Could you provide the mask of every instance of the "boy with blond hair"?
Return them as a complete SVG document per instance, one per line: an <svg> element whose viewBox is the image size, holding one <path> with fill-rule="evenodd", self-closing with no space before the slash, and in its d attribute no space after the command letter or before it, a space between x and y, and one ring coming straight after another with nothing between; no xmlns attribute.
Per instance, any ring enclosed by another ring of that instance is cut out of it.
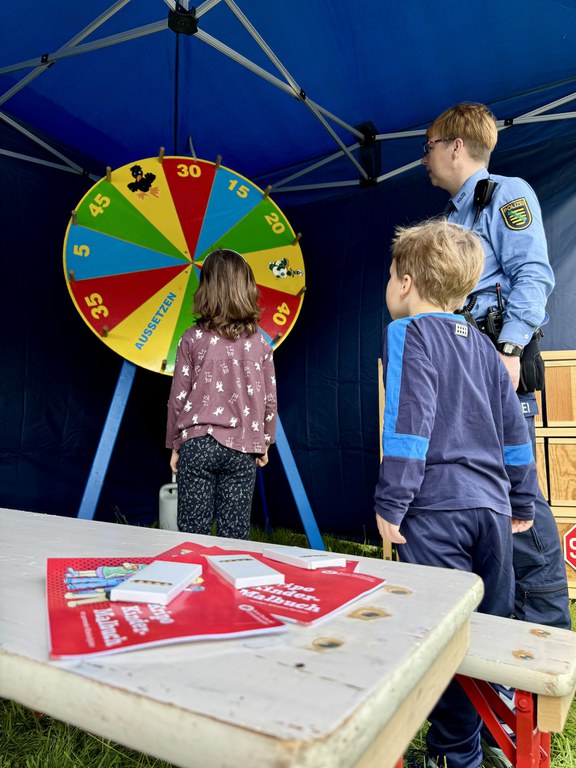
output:
<svg viewBox="0 0 576 768"><path fill-rule="evenodd" d="M483 579L486 591L478 611L506 617L512 615L514 600L514 577L512 563L512 535L531 527L538 484L528 429L508 373L491 341L456 312L477 283L484 267L484 253L477 235L442 218L395 231L386 301L392 320L384 332L383 367L386 396L383 437L383 456L375 496L376 524L383 539L396 544L400 561L472 571ZM479 768L482 764L481 719L457 682L452 682L431 714L426 740L428 765L450 768Z"/></svg>

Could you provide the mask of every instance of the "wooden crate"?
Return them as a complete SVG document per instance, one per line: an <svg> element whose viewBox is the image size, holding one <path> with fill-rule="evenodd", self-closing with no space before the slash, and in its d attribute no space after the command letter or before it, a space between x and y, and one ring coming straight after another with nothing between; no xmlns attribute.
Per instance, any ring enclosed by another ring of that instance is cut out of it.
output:
<svg viewBox="0 0 576 768"><path fill-rule="evenodd" d="M543 494L548 500L557 523L564 554L564 535L576 522L576 351L542 352L546 371L545 390L537 395L541 415L536 418L536 460L540 484ZM576 569L566 561L566 568L570 597L576 600Z"/></svg>
<svg viewBox="0 0 576 768"><path fill-rule="evenodd" d="M576 427L576 359L569 360L545 360L546 374L545 409L546 426L550 428L563 427Z"/></svg>
<svg viewBox="0 0 576 768"><path fill-rule="evenodd" d="M544 426L543 415L544 408L543 407L543 401L542 394L539 390L535 394L538 406L539 413L535 416L534 424L536 428L542 427Z"/></svg>
<svg viewBox="0 0 576 768"><path fill-rule="evenodd" d="M576 428L576 351L544 351L542 355L545 366L545 389L543 393L537 393L541 412L541 416L535 425L551 428Z"/></svg>
<svg viewBox="0 0 576 768"><path fill-rule="evenodd" d="M545 438L548 456L548 469L550 494L549 499L552 505L556 505L576 507L576 437L553 437Z"/></svg>
<svg viewBox="0 0 576 768"><path fill-rule="evenodd" d="M546 451L545 438L541 437L536 437L536 454L535 458L541 492L546 499L549 500L548 480L546 462Z"/></svg>

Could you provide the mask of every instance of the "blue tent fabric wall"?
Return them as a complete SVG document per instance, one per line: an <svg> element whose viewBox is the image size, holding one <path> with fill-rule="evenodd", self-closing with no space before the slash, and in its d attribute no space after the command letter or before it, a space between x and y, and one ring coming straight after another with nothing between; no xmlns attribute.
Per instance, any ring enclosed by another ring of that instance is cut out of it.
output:
<svg viewBox="0 0 576 768"><path fill-rule="evenodd" d="M576 304L576 284L574 267L576 263L576 205L575 190L576 136L568 138L544 141L520 151L498 154L490 167L495 173L520 176L528 180L535 189L541 202L551 264L554 269L556 284L547 306L551 321L544 328L542 348L546 350L576 350L576 324L572 317L572 309Z"/></svg>
<svg viewBox="0 0 576 768"><path fill-rule="evenodd" d="M384 300L389 264L389 245L394 227L437 214L443 206L446 194L431 188L422 169L387 183L285 208L290 221L303 235L301 242L307 266L307 292L300 318L285 343L276 352L280 415L320 530L361 539L375 537L372 498L379 462L377 359L380 355L382 329L389 320ZM92 182L85 178L4 158L0 180L3 223L2 300L5 322L1 375L2 431L0 439L0 505L72 516L76 515L122 362L81 321L67 293L62 272L62 244L69 213ZM157 516L159 487L170 479L163 432L169 378L138 369L96 512L96 519L149 523ZM567 320L576 301L573 270L576 248L576 180L570 170L576 159L576 141L545 142L522 153L497 153L491 167L496 172L521 174L533 184L542 202L551 255L558 283L549 305L551 320L543 340L547 349L576 349L576 324ZM300 520L275 448L263 476L271 525L300 529ZM255 521L260 522L259 495L255 497Z"/></svg>
<svg viewBox="0 0 576 768"><path fill-rule="evenodd" d="M0 435L0 506L76 516L122 361L95 338L79 317L66 291L62 265L63 237L71 210L93 182L79 176L13 159L1 159L0 196L2 203L2 307L5 320L2 337L0 408L3 423ZM155 515L160 478L171 479L163 451L163 420L169 380L138 370L139 400L134 399L128 404L119 441L102 492L97 518L114 520L117 512L135 522Z"/></svg>
<svg viewBox="0 0 576 768"><path fill-rule="evenodd" d="M395 225L412 223L441 212L448 196L443 192L431 188L423 169L392 182L288 210L296 228L304 233L301 242L309 274L307 295L302 315L288 342L277 353L278 378L283 420L304 485L309 493L321 530L327 530L361 539L374 536L373 492L377 477L379 459L377 358L381 355L381 331L389 319L384 300L390 262L389 245ZM523 176L533 185L541 201L557 286L547 306L551 317L542 343L545 349L576 349L576 322L565 322L576 299L576 285L572 275L576 258L576 178L571 170L576 160L576 142L555 141L538 144L523 153L496 153L490 167L493 172ZM281 495L276 497L271 487L272 510L286 507Z"/></svg>
<svg viewBox="0 0 576 768"><path fill-rule="evenodd" d="M338 148L300 100L290 97L193 37L178 40L169 29L57 62L0 107L0 113L24 122L87 172L85 176L23 161L9 152L59 161L0 121L0 219L2 227L1 285L4 328L0 369L0 506L74 516L78 509L122 363L81 321L65 289L61 249L70 212L94 181L86 177L159 151L188 153L190 136L200 157L223 162L264 187ZM575 349L576 258L576 120L570 119L522 125L517 117L564 97L569 105L576 78L575 2L529 1L510 25L509 9L497 0L460 3L457 17L449 6L433 9L423 1L395 5L369 0L358 13L342 0L264 4L259 0L238 0L239 5L310 97L352 125L371 119L380 133L413 131L415 135L381 142L382 173L417 160L424 128L443 108L468 98L489 103L499 119L514 118L515 123L501 132L491 171L527 178L540 197L557 285L549 303L550 321L543 340L544 349ZM387 316L384 299L389 263L388 247L395 227L440 213L447 194L430 186L421 167L375 185L334 188L273 195L302 239L308 288L299 320L276 354L280 415L320 530L362 539L376 536L372 499L379 457L377 360ZM163 433L169 378L138 369L97 508L96 519L150 522L157 515L159 487L171 479ZM63 0L34 8L34 24L25 24L17 3L2 9L0 67L56 50L112 4L110 0L85 4ZM276 450L263 474L271 523L298 529L301 523ZM274 69L223 2L201 17L200 27L270 69ZM160 0L128 3L87 41L167 18L167 6ZM347 157L310 175L310 181L359 178ZM0 76L0 96L30 70L26 67ZM355 139L337 126L336 132L348 144ZM551 112L563 112L566 104L558 102ZM256 494L255 520L261 512Z"/></svg>

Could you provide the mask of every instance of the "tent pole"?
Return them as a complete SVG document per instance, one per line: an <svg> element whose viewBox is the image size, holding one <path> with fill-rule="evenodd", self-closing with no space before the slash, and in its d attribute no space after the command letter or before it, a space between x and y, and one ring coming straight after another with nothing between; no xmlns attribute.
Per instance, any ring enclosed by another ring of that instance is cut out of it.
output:
<svg viewBox="0 0 576 768"><path fill-rule="evenodd" d="M19 160L25 161L42 165L64 171L74 173L78 172L72 167L55 163L19 153L13 152L8 150L0 149L0 155L10 157Z"/></svg>
<svg viewBox="0 0 576 768"><path fill-rule="evenodd" d="M136 369L136 365L124 359L116 387L96 453L77 515L78 518L93 520L110 459L118 433L128 398L133 382Z"/></svg>
<svg viewBox="0 0 576 768"><path fill-rule="evenodd" d="M235 3L234 0L225 0L225 2L272 62L284 77L294 93L300 93L301 89L300 87L268 45L248 19ZM364 134L355 128L312 101L310 101L319 112L354 135L359 139L364 139Z"/></svg>
<svg viewBox="0 0 576 768"><path fill-rule="evenodd" d="M328 123L324 117L317 108L315 104L306 98L305 97L304 103L332 137L342 150L356 167L364 179L368 179L368 174L362 166L351 153L342 141Z"/></svg>
<svg viewBox="0 0 576 768"><path fill-rule="evenodd" d="M301 170L272 185L272 189L277 193L296 191L305 191L342 186L351 186L357 184L356 180L303 185L284 186L293 180L309 173L324 165L339 159L343 153L338 152ZM525 115L513 119L514 125L563 120L576 118L576 112L567 112L544 116L541 112L564 104L576 99L576 92ZM388 139L409 138L425 135L425 129L407 131L379 134L374 138L380 142ZM377 183L399 175L420 166L421 161L417 160L381 175L376 179ZM510 124L506 124L504 120L497 121L499 131L512 126ZM356 144L349 147L350 152L356 149L360 146Z"/></svg>
<svg viewBox="0 0 576 768"><path fill-rule="evenodd" d="M283 185L297 178L299 178L342 157L343 152L339 151L314 163L299 171L294 173L271 186L273 190L278 190ZM351 150L357 149L360 144L356 144L348 148Z"/></svg>
<svg viewBox="0 0 576 768"><path fill-rule="evenodd" d="M293 91L297 93L301 90L297 83L271 49L242 11L238 7L233 0L224 0L231 10L275 66L291 87Z"/></svg>
<svg viewBox="0 0 576 768"><path fill-rule="evenodd" d="M0 68L0 74L6 74L31 67L43 66L47 66L55 61L108 47L116 44L148 35L168 28L168 24L167 20L163 20L136 28L132 30L107 37L88 43L71 47L62 48L52 54L22 61L15 64Z"/></svg>
<svg viewBox="0 0 576 768"><path fill-rule="evenodd" d="M572 119L576 118L576 112L566 112L562 113L557 113L549 115L522 116L514 119L514 125L527 124Z"/></svg>
<svg viewBox="0 0 576 768"><path fill-rule="evenodd" d="M352 180L333 181L329 182L298 185L279 188L275 189L276 193L280 193L296 191L309 191L323 189L331 189L343 187L359 187L359 181L357 178Z"/></svg>
<svg viewBox="0 0 576 768"><path fill-rule="evenodd" d="M565 104L576 99L576 92L569 95L536 109L529 112L520 117L530 117L542 114L541 113Z"/></svg>
<svg viewBox="0 0 576 768"><path fill-rule="evenodd" d="M0 120L2 120L50 153L54 155L60 159L73 170L79 173L83 172L82 168L46 143L4 113L0 111Z"/></svg>
<svg viewBox="0 0 576 768"><path fill-rule="evenodd" d="M119 0L90 24L58 50L60 51L74 47L82 40L103 24L117 12L127 4L131 0ZM49 64L41 64L17 83L0 97L0 105L1 105L24 87L42 73L48 69Z"/></svg>
<svg viewBox="0 0 576 768"><path fill-rule="evenodd" d="M322 116L321 111L314 102L308 99L303 90L295 91L293 87L268 72L215 38L199 29L194 36L201 40L248 69L285 92L303 102L313 113L351 161L363 176L367 178L366 172ZM359 133L355 129L349 128L355 133ZM358 136L363 138L363 133Z"/></svg>
<svg viewBox="0 0 576 768"><path fill-rule="evenodd" d="M81 45L75 45L73 41L66 46L59 49L55 52L0 68L0 74L6 74L31 67L40 67L45 68L55 61L89 52L168 29L168 19L152 23ZM206 0L195 12L198 18L222 0ZM117 10L114 5L111 10Z"/></svg>
<svg viewBox="0 0 576 768"><path fill-rule="evenodd" d="M204 14L213 7L219 4L223 0L206 0L197 8L194 15L198 18ZM177 4L175 0L164 0L165 4L173 11L177 11ZM187 12L191 4L191 0L183 0L179 3Z"/></svg>
<svg viewBox="0 0 576 768"><path fill-rule="evenodd" d="M346 180L338 182L333 181L331 182L305 185L291 186L283 186L295 179L307 174L328 163L335 161L341 157L343 153L335 153L329 157L311 165L304 169L272 185L272 190L277 193L293 191L301 191L342 186L349 186L358 185L358 180ZM419 159L380 176L376 180L378 183L384 180L401 174L407 171L420 166L421 162ZM357 149L360 145L356 144L348 148L351 150Z"/></svg>

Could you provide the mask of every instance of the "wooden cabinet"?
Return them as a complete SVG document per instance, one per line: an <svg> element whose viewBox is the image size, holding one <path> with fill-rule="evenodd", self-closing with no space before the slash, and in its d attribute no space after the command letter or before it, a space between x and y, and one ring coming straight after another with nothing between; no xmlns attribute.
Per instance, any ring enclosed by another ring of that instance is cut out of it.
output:
<svg viewBox="0 0 576 768"><path fill-rule="evenodd" d="M540 414L536 421L536 458L541 490L549 502L557 523L564 553L564 536L576 523L576 351L542 352L546 370L545 390L538 394ZM576 569L567 562L566 566L570 595L572 599L576 598Z"/></svg>

